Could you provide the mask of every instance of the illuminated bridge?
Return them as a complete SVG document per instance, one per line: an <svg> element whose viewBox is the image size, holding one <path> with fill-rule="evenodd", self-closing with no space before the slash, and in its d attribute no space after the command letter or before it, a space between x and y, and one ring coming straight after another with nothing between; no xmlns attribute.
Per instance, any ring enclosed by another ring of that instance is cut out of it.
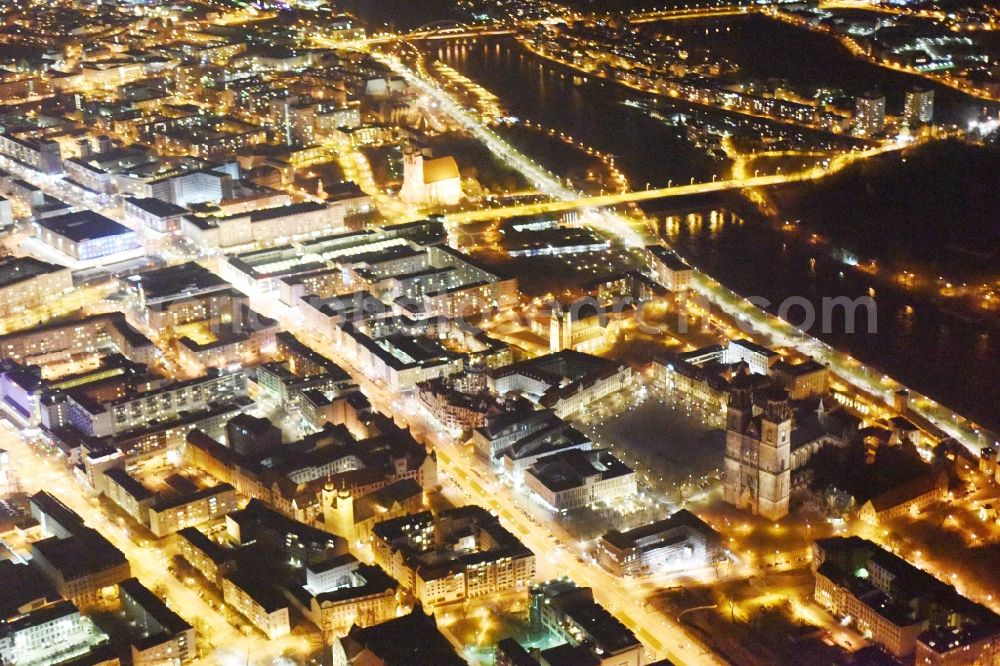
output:
<svg viewBox="0 0 1000 666"><path fill-rule="evenodd" d="M701 194L752 187L762 187L791 182L809 180L822 176L826 172L820 168L787 175L766 175L737 180L726 180L691 184L655 189L631 191L623 193L588 196L575 199L516 205L490 209L482 209L449 214L445 216L447 221L459 224L508 217L542 214L584 208L599 208L635 202L671 197Z"/></svg>

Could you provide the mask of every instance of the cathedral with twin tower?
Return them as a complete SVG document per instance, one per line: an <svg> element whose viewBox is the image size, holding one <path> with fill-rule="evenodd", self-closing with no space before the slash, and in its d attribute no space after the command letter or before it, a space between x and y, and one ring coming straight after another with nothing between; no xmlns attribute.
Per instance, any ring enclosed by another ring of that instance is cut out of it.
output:
<svg viewBox="0 0 1000 666"><path fill-rule="evenodd" d="M787 392L776 387L769 391L762 412L755 417L752 387L747 383L732 386L727 408L726 447L724 467L724 500L729 503L770 520L778 520L789 514L789 504L792 464L792 415Z"/></svg>

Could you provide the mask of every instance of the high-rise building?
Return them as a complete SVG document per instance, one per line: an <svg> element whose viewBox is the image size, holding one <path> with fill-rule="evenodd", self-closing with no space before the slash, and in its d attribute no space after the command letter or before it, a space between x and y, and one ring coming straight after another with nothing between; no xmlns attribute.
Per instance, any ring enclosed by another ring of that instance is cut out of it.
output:
<svg viewBox="0 0 1000 666"><path fill-rule="evenodd" d="M106 154L112 152L115 148L114 140L107 136L100 136L97 140L97 151L101 154Z"/></svg>
<svg viewBox="0 0 1000 666"><path fill-rule="evenodd" d="M904 115L907 122L912 126L924 123L928 123L933 119L934 103L934 91L931 89L926 89L918 87L913 87L905 93Z"/></svg>
<svg viewBox="0 0 1000 666"><path fill-rule="evenodd" d="M886 101L884 96L875 92L869 92L857 98L854 119L854 127L857 134L867 137L875 136L885 130L885 107Z"/></svg>
<svg viewBox="0 0 1000 666"><path fill-rule="evenodd" d="M754 417L752 390L747 382L734 383L727 409L724 497L726 502L771 520L778 520L788 514L791 473L791 443L792 419L787 393L779 388L769 395L762 414Z"/></svg>
<svg viewBox="0 0 1000 666"><path fill-rule="evenodd" d="M55 175L63 172L62 159L60 145L57 141L42 141L39 145L39 169L47 175Z"/></svg>
<svg viewBox="0 0 1000 666"><path fill-rule="evenodd" d="M76 142L81 158L89 158L93 153L93 148L90 139L86 137L80 139Z"/></svg>

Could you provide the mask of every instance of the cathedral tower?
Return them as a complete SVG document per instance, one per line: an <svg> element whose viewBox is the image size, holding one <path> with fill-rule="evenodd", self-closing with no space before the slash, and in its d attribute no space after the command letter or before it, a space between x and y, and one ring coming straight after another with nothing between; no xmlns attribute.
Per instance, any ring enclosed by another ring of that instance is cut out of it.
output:
<svg viewBox="0 0 1000 666"><path fill-rule="evenodd" d="M724 467L724 498L726 502L771 520L777 520L788 514L790 489L792 420L787 392L778 388L768 393L762 414L756 418L753 413L753 399L749 379L742 375L734 380L727 407L726 448Z"/></svg>

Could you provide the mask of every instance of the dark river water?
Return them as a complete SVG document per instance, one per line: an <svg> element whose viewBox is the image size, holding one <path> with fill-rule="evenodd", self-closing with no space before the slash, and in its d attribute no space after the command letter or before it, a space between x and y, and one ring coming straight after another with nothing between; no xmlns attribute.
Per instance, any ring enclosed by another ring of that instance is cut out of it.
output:
<svg viewBox="0 0 1000 666"><path fill-rule="evenodd" d="M708 180L724 166L689 144L683 127L672 127L651 118L641 109L626 106L623 102L638 97L624 95L612 84L593 79L585 80L564 67L553 66L523 50L512 40L490 39L464 42L438 42L433 55L495 93L510 115L562 131L592 147L628 159L620 165L634 186L644 186L646 182L663 185L672 179L675 183L691 179ZM527 151L546 151L545 141L524 145L525 136L512 137ZM544 153L537 157L558 174L561 164L551 162L556 156Z"/></svg>

